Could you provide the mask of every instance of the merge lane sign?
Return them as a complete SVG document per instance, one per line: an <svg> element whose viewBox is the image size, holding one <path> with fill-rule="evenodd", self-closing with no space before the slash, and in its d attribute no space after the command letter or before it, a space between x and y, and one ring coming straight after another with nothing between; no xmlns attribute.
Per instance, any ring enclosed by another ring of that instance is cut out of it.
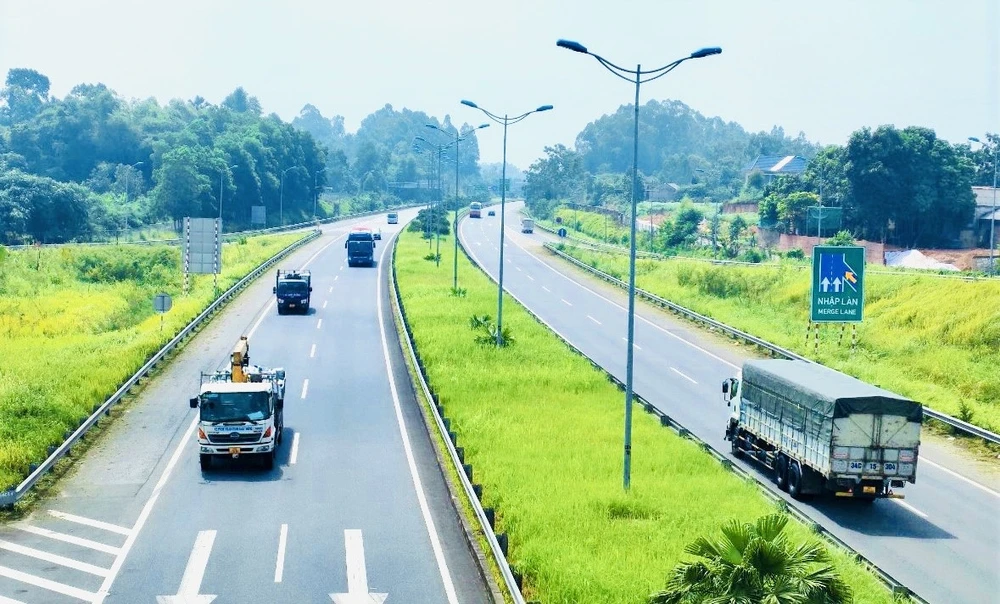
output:
<svg viewBox="0 0 1000 604"><path fill-rule="evenodd" d="M861 322L863 318L864 288L865 248L858 246L816 246L813 251L811 306L811 322Z"/></svg>

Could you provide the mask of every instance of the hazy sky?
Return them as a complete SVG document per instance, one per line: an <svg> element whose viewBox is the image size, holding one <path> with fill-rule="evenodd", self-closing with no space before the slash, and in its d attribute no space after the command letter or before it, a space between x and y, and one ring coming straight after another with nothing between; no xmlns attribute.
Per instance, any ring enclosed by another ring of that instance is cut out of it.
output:
<svg viewBox="0 0 1000 604"><path fill-rule="evenodd" d="M264 109L290 121L307 102L315 105L327 116L342 114L352 132L366 115L388 103L463 122L481 123L483 115L458 103L465 97L496 113L517 114L543 104L553 104L556 110L535 116L509 129L508 160L524 168L554 142L570 145L587 123L632 101L633 88L604 70L594 59L555 47L557 38L575 39L618 65L658 67L703 46L722 46L723 55L690 62L642 89L641 100L677 98L706 115L736 121L752 132L780 125L792 136L803 130L811 141L842 144L855 128L884 124L928 126L953 143L1000 129L1000 0L959 0L692 1L682 0L513 0L489 3L464 0L265 1L261 0L0 0L0 70L30 66L51 78L53 94L62 98L75 84L103 82L127 98L190 99L199 94L215 104L240 84L260 99ZM480 132L482 160L500 161L502 141L500 127Z"/></svg>

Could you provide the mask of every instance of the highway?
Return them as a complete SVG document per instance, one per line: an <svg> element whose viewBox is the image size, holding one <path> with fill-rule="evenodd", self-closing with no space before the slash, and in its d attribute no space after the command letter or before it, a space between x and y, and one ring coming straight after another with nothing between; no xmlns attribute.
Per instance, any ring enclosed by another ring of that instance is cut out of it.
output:
<svg viewBox="0 0 1000 604"><path fill-rule="evenodd" d="M869 504L848 500L815 499L796 503L816 521L926 600L941 604L1000 602L1000 493L921 455L916 484L904 488L905 500L882 500ZM621 380L625 379L627 295L582 274L580 270L544 251L540 244L552 238L536 229L532 235L520 233L519 203L507 205L504 289L543 320L549 326ZM730 444L722 438L729 412L721 397L721 381L733 376L747 353L653 308L637 302L634 390L719 451L729 454ZM495 205L497 216L460 221L461 242L476 262L497 277L500 209ZM765 477L760 467L730 457L734 462ZM632 484L643 482L643 476L632 474ZM791 500L772 483L772 491ZM636 407L637 421L642 421L641 408ZM642 455L642 450L633 448L633 456Z"/></svg>
<svg viewBox="0 0 1000 604"><path fill-rule="evenodd" d="M61 484L57 496L39 503L31 517L0 528L0 604L86 602L116 604L154 603L361 602L474 604L491 601L473 555L470 551L421 416L400 350L387 293L392 238L416 212L401 212L400 225L387 225L385 215L324 226L324 235L279 264L280 268L309 268L313 274L312 308L307 315L278 315L273 302L274 269L247 289L217 317L157 376ZM251 364L286 368L285 431L274 470L267 472L245 457L201 474L194 434L196 415L187 402L198 390L199 372L225 368L229 352L241 334L249 335ZM376 246L377 268L346 268L345 235L359 223L381 229L384 238Z"/></svg>

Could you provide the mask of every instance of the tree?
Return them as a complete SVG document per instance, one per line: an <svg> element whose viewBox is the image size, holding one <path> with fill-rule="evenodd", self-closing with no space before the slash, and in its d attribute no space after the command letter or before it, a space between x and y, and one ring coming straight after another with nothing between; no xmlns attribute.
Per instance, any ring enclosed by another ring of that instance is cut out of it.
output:
<svg viewBox="0 0 1000 604"><path fill-rule="evenodd" d="M4 101L4 106L0 106L0 123L15 124L25 122L37 115L48 98L50 87L49 78L34 70L22 68L13 68L8 71L4 87L0 93L0 100Z"/></svg>
<svg viewBox="0 0 1000 604"><path fill-rule="evenodd" d="M819 201L817 194L806 192L796 192L778 199L777 206L777 218L783 225L785 233L797 234L804 229L808 207L817 205Z"/></svg>
<svg viewBox="0 0 1000 604"><path fill-rule="evenodd" d="M222 106L236 113L246 113L255 116L260 116L262 112L262 108L258 99L248 94L243 87L238 87L223 100Z"/></svg>
<svg viewBox="0 0 1000 604"><path fill-rule="evenodd" d="M843 246L850 246L855 245L855 240L849 231L841 230L825 242L826 245Z"/></svg>
<svg viewBox="0 0 1000 604"><path fill-rule="evenodd" d="M532 212L541 217L549 217L558 200L570 199L579 201L580 183L584 181L583 158L579 153L560 144L544 148L545 157L537 160L526 170L525 196L527 205Z"/></svg>
<svg viewBox="0 0 1000 604"><path fill-rule="evenodd" d="M852 589L839 577L824 546L816 542L792 546L783 533L788 521L785 515L773 514L759 518L754 524L732 520L723 525L720 537L700 537L684 549L686 553L699 559L678 563L669 579L665 590L651 596L649 604L691 604L709 602L727 603L818 604L844 604L852 601Z"/></svg>
<svg viewBox="0 0 1000 604"><path fill-rule="evenodd" d="M187 146L183 146L167 152L162 156L162 164L153 175L157 183L152 193L156 209L162 214L176 221L188 216L195 217L212 216L203 212L206 203L212 198L212 181L199 171L199 161L203 159L203 152Z"/></svg>

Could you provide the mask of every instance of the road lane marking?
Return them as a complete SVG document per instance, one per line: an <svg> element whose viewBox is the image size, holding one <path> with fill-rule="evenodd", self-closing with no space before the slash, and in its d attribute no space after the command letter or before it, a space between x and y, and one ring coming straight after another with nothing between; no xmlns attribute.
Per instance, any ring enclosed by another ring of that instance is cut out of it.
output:
<svg viewBox="0 0 1000 604"><path fill-rule="evenodd" d="M328 302L329 301L325 300L322 305L322 308L325 309L327 308Z"/></svg>
<svg viewBox="0 0 1000 604"><path fill-rule="evenodd" d="M526 275L528 279L532 280L530 281L535 281L534 277L533 277L530 275Z"/></svg>
<svg viewBox="0 0 1000 604"><path fill-rule="evenodd" d="M113 555L117 555L121 552L121 548L115 547L91 540L50 530L43 528L30 525L23 525L18 527L20 530L34 534L47 537L59 541L92 549Z"/></svg>
<svg viewBox="0 0 1000 604"><path fill-rule="evenodd" d="M337 281L339 279L339 275L335 275L334 280L335 281ZM332 285L330 288L330 293L332 293L333 289Z"/></svg>
<svg viewBox="0 0 1000 604"><path fill-rule="evenodd" d="M983 491L996 497L1000 497L1000 493L992 489L973 480L955 472L923 456L920 456L918 461L927 463Z"/></svg>
<svg viewBox="0 0 1000 604"><path fill-rule="evenodd" d="M297 459L299 446L299 440L300 434L296 431L293 436L293 440L292 445L290 456L290 465L293 465L297 463Z"/></svg>
<svg viewBox="0 0 1000 604"><path fill-rule="evenodd" d="M560 300L565 304L569 306L572 306L572 303L571 303L564 298Z"/></svg>
<svg viewBox="0 0 1000 604"><path fill-rule="evenodd" d="M82 562L76 560L18 544L0 540L0 549L4 549L19 554L52 563L57 564L101 577L105 577L108 573L109 569Z"/></svg>
<svg viewBox="0 0 1000 604"><path fill-rule="evenodd" d="M100 521L56 510L49 509L49 514L57 518L116 533L127 536L131 533L130 529L113 524Z"/></svg>
<svg viewBox="0 0 1000 604"><path fill-rule="evenodd" d="M514 267L520 272L522 272L522 271L521 267L517 266Z"/></svg>
<svg viewBox="0 0 1000 604"><path fill-rule="evenodd" d="M2 566L0 566L0 576L5 577L68 596L89 602L99 595L97 594L29 574Z"/></svg>
<svg viewBox="0 0 1000 604"><path fill-rule="evenodd" d="M698 384L698 382L693 379L680 371L674 367L670 367L671 370L677 374L685 379L686 379L694 384Z"/></svg>
<svg viewBox="0 0 1000 604"><path fill-rule="evenodd" d="M282 583L283 575L288 525L286 524L282 524L280 528L278 547L274 580L275 583ZM296 432L296 437L298 436Z"/></svg>
<svg viewBox="0 0 1000 604"><path fill-rule="evenodd" d="M547 292L551 293L551 289L550 291L546 286L542 286L542 289Z"/></svg>
<svg viewBox="0 0 1000 604"><path fill-rule="evenodd" d="M4 596L0 595L0 604L25 604L23 601L11 599Z"/></svg>
<svg viewBox="0 0 1000 604"><path fill-rule="evenodd" d="M321 329L322 323L322 318L318 320L316 328L319 329Z"/></svg>
<svg viewBox="0 0 1000 604"><path fill-rule="evenodd" d="M601 325L601 322L589 315L587 315L587 318L599 325Z"/></svg>
<svg viewBox="0 0 1000 604"><path fill-rule="evenodd" d="M902 500L898 499L890 499L894 502L902 507L919 516L926 519L928 515Z"/></svg>
<svg viewBox="0 0 1000 604"><path fill-rule="evenodd" d="M311 347L309 357L314 359L316 350L316 345L314 342Z"/></svg>
<svg viewBox="0 0 1000 604"><path fill-rule="evenodd" d="M342 264L339 270L341 270L341 272L344 268L344 267Z"/></svg>
<svg viewBox="0 0 1000 604"><path fill-rule="evenodd" d="M332 293L333 291L333 286L330 286L328 292L328 293ZM336 281L336 278L335 279Z"/></svg>
<svg viewBox="0 0 1000 604"><path fill-rule="evenodd" d="M633 345L636 349L641 350L641 347L633 342ZM622 339L627 345L628 341L627 337L623 336L621 339Z"/></svg>
<svg viewBox="0 0 1000 604"><path fill-rule="evenodd" d="M308 391L309 381L308 377L304 379L301 393L301 399L306 399Z"/></svg>
<svg viewBox="0 0 1000 604"><path fill-rule="evenodd" d="M176 596L163 596L157 597L157 602L163 604L170 602L211 602L216 596L200 595L201 585L216 535L216 530L205 530L199 532L186 565Z"/></svg>
<svg viewBox="0 0 1000 604"><path fill-rule="evenodd" d="M361 603L374 604L381 604L386 600L388 593L370 593L368 584L364 552L363 539L361 530L355 529L345 529L345 546L348 588L347 593L334 593L328 594L335 604Z"/></svg>
<svg viewBox="0 0 1000 604"><path fill-rule="evenodd" d="M444 556L441 544L416 465L415 460L405 424L389 353L382 299L382 270L385 264L382 260L388 246L384 246L378 264L376 302L384 362L388 377L391 395L408 465L416 493L420 510L428 532L437 565L442 579L449 604L459 604L454 584Z"/></svg>

